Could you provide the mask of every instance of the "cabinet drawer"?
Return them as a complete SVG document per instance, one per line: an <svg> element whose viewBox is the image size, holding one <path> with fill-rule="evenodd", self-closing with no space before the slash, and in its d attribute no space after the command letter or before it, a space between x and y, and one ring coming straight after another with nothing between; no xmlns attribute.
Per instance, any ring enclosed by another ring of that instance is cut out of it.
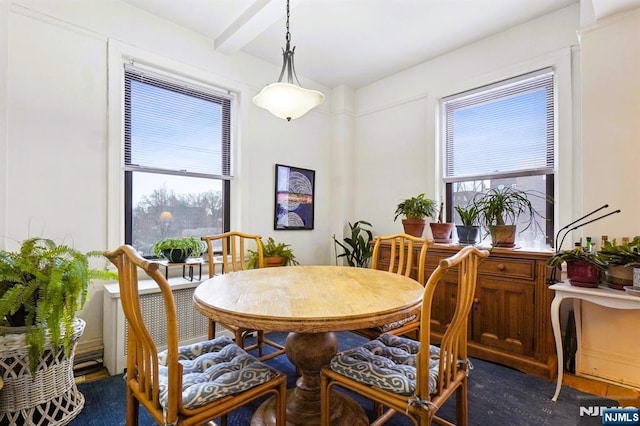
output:
<svg viewBox="0 0 640 426"><path fill-rule="evenodd" d="M528 279L534 279L535 275L535 261L522 259L488 258L483 260L479 266L479 274L488 274Z"/></svg>

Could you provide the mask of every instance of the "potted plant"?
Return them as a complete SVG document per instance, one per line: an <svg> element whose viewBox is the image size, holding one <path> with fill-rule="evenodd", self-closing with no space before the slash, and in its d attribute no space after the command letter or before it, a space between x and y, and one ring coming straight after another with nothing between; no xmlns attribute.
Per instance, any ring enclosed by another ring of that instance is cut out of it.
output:
<svg viewBox="0 0 640 426"><path fill-rule="evenodd" d="M444 203L441 202L440 207L433 216L433 221L429 223L434 242L441 243L448 243L452 242L452 237L454 225L453 223L448 223L443 221L444 207Z"/></svg>
<svg viewBox="0 0 640 426"><path fill-rule="evenodd" d="M560 267L565 261L567 265L567 277L572 285L582 287L597 287L601 280L602 274L607 268L607 263L596 254L583 251L580 247L579 249L567 250L559 252L547 260L547 266L554 268Z"/></svg>
<svg viewBox="0 0 640 426"><path fill-rule="evenodd" d="M434 200L425 198L425 194L420 194L417 196L402 200L397 206L395 213L394 221L396 221L398 217L403 216L404 218L402 221L404 229L404 232L412 236L421 237L423 233L426 221L425 218L434 216L436 212L436 203Z"/></svg>
<svg viewBox="0 0 640 426"><path fill-rule="evenodd" d="M633 286L633 269L640 264L640 237L636 236L630 243L617 245L615 238L613 241L606 241L599 252L599 257L608 264L606 274L607 284L614 289L623 290L625 286Z"/></svg>
<svg viewBox="0 0 640 426"><path fill-rule="evenodd" d="M153 245L154 254L159 257L164 257L171 263L183 263L188 257L192 256L197 257L202 255L203 251L203 244L200 240L193 237L177 237L175 238L167 238L160 240Z"/></svg>
<svg viewBox="0 0 640 426"><path fill-rule="evenodd" d="M281 243L276 243L272 237L269 237L266 243L262 243L264 261L265 263L265 267L282 266L292 266L300 264L296 259L289 244ZM258 254L257 250L248 249L249 256L247 263L247 267L252 269L257 267L258 259Z"/></svg>
<svg viewBox="0 0 640 426"><path fill-rule="evenodd" d="M18 252L0 251L0 318L4 319L10 327L24 327L25 342L28 347L29 368L32 374L36 371L48 340L52 343L53 347L64 346L66 355L69 356L74 342L74 322L78 311L84 307L87 296L89 282L93 279L114 279L118 276L112 271L93 269L89 266L89 257L102 257L102 252L94 251L85 254L66 245L59 245L50 239L40 238L32 238L23 241Z"/></svg>
<svg viewBox="0 0 640 426"><path fill-rule="evenodd" d="M350 236L344 238L344 243L342 243L333 236L334 244L334 248L336 252L336 260L341 257L345 258L349 266L358 267L368 267L373 251L371 244L373 237L371 230L366 228L373 226L369 222L361 220L354 223L355 224L348 223L350 230ZM341 247L343 251L341 254L337 254L337 246Z"/></svg>
<svg viewBox="0 0 640 426"><path fill-rule="evenodd" d="M456 229L458 236L459 244L475 244L479 242L480 230L478 223L480 211L476 203L472 201L467 207L458 206L454 206L454 208L460 217L461 225L456 225Z"/></svg>
<svg viewBox="0 0 640 426"><path fill-rule="evenodd" d="M549 202L553 202L542 194L532 191L521 190L510 186L499 186L479 195L475 202L480 212L479 218L480 222L490 233L492 240L492 245L496 247L515 247L516 222L522 215L526 218L525 225L520 232L525 231L534 224L541 229L535 218L542 216L536 211L529 197L537 197Z"/></svg>

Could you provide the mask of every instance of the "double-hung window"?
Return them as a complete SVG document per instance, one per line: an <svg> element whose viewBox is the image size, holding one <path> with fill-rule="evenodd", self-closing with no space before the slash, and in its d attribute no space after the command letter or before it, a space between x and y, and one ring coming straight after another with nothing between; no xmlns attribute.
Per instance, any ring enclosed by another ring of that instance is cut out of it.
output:
<svg viewBox="0 0 640 426"><path fill-rule="evenodd" d="M489 189L508 186L519 189L536 192L543 197L532 197L530 200L542 218L537 220L543 229L530 230L543 232L529 235L530 242L540 242L540 235L553 237L553 206L544 197L552 198L554 190L554 138L555 132L554 73L552 69L544 69L445 98L442 102L445 155L444 179L446 186L448 220L461 223L454 206L467 206L477 195ZM529 218L521 217L518 226L522 229Z"/></svg>
<svg viewBox="0 0 640 426"><path fill-rule="evenodd" d="M152 245L162 238L190 236L198 238L205 235L217 234L228 230L230 181L231 177L231 118L232 96L214 89L175 79L132 66L125 66L125 113L124 122L125 157L124 161L125 187L125 242L132 245L144 256L153 256Z"/></svg>

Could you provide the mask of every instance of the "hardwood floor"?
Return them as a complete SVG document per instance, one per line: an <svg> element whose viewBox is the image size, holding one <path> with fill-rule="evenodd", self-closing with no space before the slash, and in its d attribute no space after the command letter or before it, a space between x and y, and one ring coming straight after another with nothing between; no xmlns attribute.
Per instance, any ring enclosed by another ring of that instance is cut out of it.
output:
<svg viewBox="0 0 640 426"><path fill-rule="evenodd" d="M565 371L564 376L563 385L569 386L576 389L589 393L616 400L623 407L640 407L640 391L608 383L601 381L577 376Z"/></svg>
<svg viewBox="0 0 640 426"><path fill-rule="evenodd" d="M96 381L104 378L109 377L108 371L105 367L99 366L92 366L94 367L83 368L74 370L74 380L76 384L85 383Z"/></svg>

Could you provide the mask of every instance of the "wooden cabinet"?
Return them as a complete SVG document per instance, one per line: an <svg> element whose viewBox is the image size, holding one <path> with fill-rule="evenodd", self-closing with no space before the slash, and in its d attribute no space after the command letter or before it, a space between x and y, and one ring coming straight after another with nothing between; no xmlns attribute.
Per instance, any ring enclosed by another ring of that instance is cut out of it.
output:
<svg viewBox="0 0 640 426"><path fill-rule="evenodd" d="M551 271L544 264L552 253L526 251L515 249L492 248L490 257L480 263L476 292L469 325L469 352L471 356L507 365L527 373L550 378L556 375L557 361L550 320L550 306L554 293L548 289L547 280ZM431 314L432 340L438 343L445 327L452 317L455 306L457 286L457 273L455 270L446 274L436 292ZM462 247L455 245L434 244L428 248L425 271L427 278L441 260L456 253ZM383 245L379 265L380 270L387 267L390 253Z"/></svg>

